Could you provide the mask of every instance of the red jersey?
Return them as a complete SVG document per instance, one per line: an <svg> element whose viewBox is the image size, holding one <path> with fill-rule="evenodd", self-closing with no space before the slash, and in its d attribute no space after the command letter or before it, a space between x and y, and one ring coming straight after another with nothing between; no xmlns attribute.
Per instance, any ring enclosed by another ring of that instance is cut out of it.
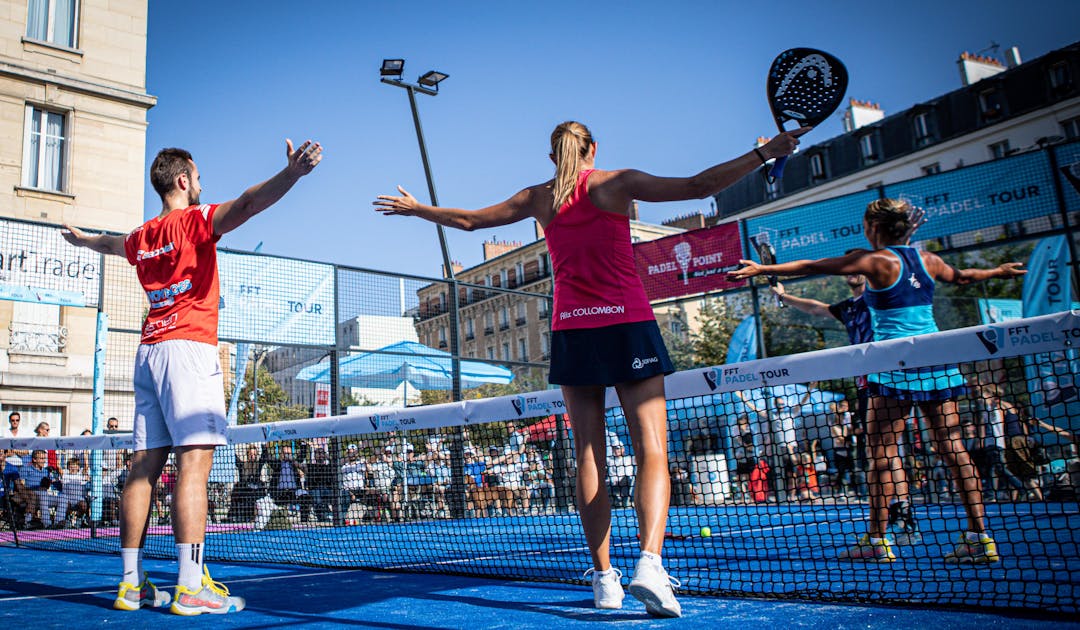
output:
<svg viewBox="0 0 1080 630"><path fill-rule="evenodd" d="M124 244L127 261L136 267L137 275L149 301L149 310L144 323L141 342L147 344L173 339L184 339L216 345L219 309L219 288L215 244L220 237L213 234L213 215L219 205L203 204L169 212L164 216L151 219L127 235Z"/></svg>
<svg viewBox="0 0 1080 630"><path fill-rule="evenodd" d="M600 210L589 199L586 184L592 169L581 172L574 192L545 229L546 242L552 263L554 281L552 330L592 328L619 324L655 320L654 314L636 268L630 233L628 215Z"/></svg>

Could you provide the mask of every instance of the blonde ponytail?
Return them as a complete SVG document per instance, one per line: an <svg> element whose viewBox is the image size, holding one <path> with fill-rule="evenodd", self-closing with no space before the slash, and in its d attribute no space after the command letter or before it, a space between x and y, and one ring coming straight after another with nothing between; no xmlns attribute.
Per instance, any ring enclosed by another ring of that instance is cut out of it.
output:
<svg viewBox="0 0 1080 630"><path fill-rule="evenodd" d="M581 161L588 156L589 148L594 143L591 134L586 126L580 123L572 121L567 121L557 126L551 136L551 149L556 165L556 170L553 189L554 203L554 210L557 211L567 202L575 187L581 170Z"/></svg>

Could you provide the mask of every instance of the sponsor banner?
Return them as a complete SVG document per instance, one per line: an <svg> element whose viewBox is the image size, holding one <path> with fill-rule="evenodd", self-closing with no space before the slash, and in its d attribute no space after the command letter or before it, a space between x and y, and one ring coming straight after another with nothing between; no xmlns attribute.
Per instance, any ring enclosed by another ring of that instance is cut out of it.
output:
<svg viewBox="0 0 1080 630"><path fill-rule="evenodd" d="M269 256L220 251L218 257L221 298L220 302L219 337L229 340L274 344L328 345L335 343L334 267L330 265Z"/></svg>
<svg viewBox="0 0 1080 630"><path fill-rule="evenodd" d="M885 186L886 197L903 199L925 210L928 223L918 231L913 240L922 240L942 237L1058 213L1055 191L1047 156L1042 152L1032 152L1008 158Z"/></svg>
<svg viewBox="0 0 1080 630"><path fill-rule="evenodd" d="M634 249L637 270L650 300L655 300L740 287L745 285L745 281L731 282L726 279L727 273L737 268L743 252L738 224L731 222L710 228L691 231L651 241L636 243Z"/></svg>
<svg viewBox="0 0 1080 630"><path fill-rule="evenodd" d="M1022 299L1024 316L1031 317L1069 309L1072 301L1071 291L1070 254L1067 236L1059 235L1044 238L1037 242L1027 264L1028 273L1023 277Z"/></svg>
<svg viewBox="0 0 1080 630"><path fill-rule="evenodd" d="M737 363L758 359L758 332L756 319L751 315L744 318L732 333L729 343L726 359L726 364Z"/></svg>
<svg viewBox="0 0 1080 630"><path fill-rule="evenodd" d="M551 389L522 394L475 400L469 400L464 402L464 415L467 423L480 423L513 419L525 419L566 413L561 390Z"/></svg>
<svg viewBox="0 0 1080 630"><path fill-rule="evenodd" d="M5 220L0 220L0 299L36 302L66 306L94 307L99 304L99 288L102 266L102 255L88 249L72 245L62 238L60 227Z"/></svg>
<svg viewBox="0 0 1080 630"><path fill-rule="evenodd" d="M330 414L330 384L315 382L315 393L314 418L328 417Z"/></svg>
<svg viewBox="0 0 1080 630"><path fill-rule="evenodd" d="M1023 317L1023 309L1021 300L1013 299L996 299L978 298L977 301L981 324L992 324L1019 319Z"/></svg>
<svg viewBox="0 0 1080 630"><path fill-rule="evenodd" d="M788 210L746 220L747 234L751 237L770 244L775 248L777 263L805 259L817 259L841 255L848 249L869 247L863 234L862 219L867 204L879 196L876 191L867 191L804 205ZM756 251L751 251L751 257L759 262Z"/></svg>

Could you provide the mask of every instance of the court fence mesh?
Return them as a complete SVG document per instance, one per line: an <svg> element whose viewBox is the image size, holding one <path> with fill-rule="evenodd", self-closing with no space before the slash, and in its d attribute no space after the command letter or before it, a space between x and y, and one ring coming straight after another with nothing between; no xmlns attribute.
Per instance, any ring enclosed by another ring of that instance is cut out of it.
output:
<svg viewBox="0 0 1080 630"><path fill-rule="evenodd" d="M1054 614L1076 614L1080 592L1080 461L1074 428L1080 415L1080 311L900 339L679 372L667 377L671 503L663 554L669 572L682 582L681 593L836 601L1031 609ZM572 430L557 390L539 391L417 407L357 408L347 415L236 426L229 430L230 445L218 449L210 484L207 559L440 573L579 583L591 563L579 520ZM130 434L3 442L9 455L1 541L37 549L116 553L118 500L130 454ZM614 566L629 572L639 551L636 522L634 440L613 392L609 390L606 487L613 511L610 547ZM889 374L896 383L959 384L950 403L875 403L880 444L861 416L866 380L881 381ZM870 560L843 558L868 529L873 478L886 479L896 484L889 492L908 504L890 510L886 533L888 553ZM169 499L177 477L172 461L159 479L146 546L148 557L174 558ZM993 563L985 544L966 545L955 563L959 537L969 526L964 506L985 513L985 529L997 545ZM42 461L13 470L12 456ZM93 502L100 501L100 519L89 519ZM60 469L60 474L31 471L29 466Z"/></svg>

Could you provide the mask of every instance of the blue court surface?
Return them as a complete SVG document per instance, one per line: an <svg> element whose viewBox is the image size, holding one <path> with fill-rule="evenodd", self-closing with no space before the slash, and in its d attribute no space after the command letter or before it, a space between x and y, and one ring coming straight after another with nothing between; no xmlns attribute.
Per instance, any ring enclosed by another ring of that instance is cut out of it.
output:
<svg viewBox="0 0 1080 630"><path fill-rule="evenodd" d="M0 546L0 564L4 569L0 587L0 619L5 627L64 628L93 628L106 626L172 628L215 627L268 628L287 626L377 628L509 628L596 627L609 622L631 627L758 628L771 626L821 628L1046 628L1080 628L1080 624L1021 615L878 606L838 605L708 597L680 597L685 617L674 620L650 619L642 605L628 596L623 610L599 611L592 608L591 590L583 586L439 575L311 568L283 565L213 563L214 577L228 583L235 594L246 596L249 609L233 615L180 618L158 608L126 613L110 608L120 564L117 556L17 549ZM172 584L176 563L149 559L145 566L160 587Z"/></svg>

